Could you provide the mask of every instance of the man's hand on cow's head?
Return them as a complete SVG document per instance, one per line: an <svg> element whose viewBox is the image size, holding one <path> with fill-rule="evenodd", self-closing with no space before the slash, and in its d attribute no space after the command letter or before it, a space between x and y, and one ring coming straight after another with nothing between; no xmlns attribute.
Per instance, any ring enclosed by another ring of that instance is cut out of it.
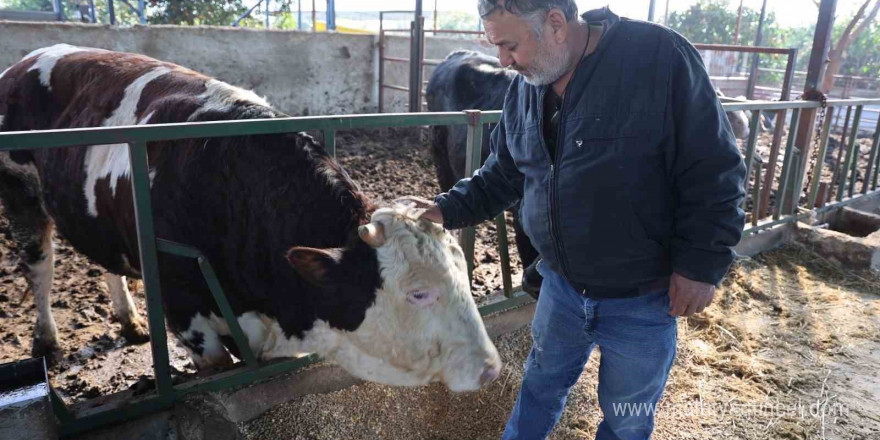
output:
<svg viewBox="0 0 880 440"><path fill-rule="evenodd" d="M394 200L394 203L411 206L420 209L424 209L425 211L420 217L438 224L443 224L443 216L441 211L438 206L431 201L414 196L407 196Z"/></svg>
<svg viewBox="0 0 880 440"><path fill-rule="evenodd" d="M711 304L715 295L715 286L712 284L691 280L674 272L671 278L669 291L670 299L670 314L673 316L691 316L696 313L700 313Z"/></svg>

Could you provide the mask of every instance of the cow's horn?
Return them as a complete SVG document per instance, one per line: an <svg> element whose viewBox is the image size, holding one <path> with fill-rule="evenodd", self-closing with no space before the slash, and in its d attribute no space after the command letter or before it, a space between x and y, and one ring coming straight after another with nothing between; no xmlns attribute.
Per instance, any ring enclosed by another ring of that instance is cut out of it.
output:
<svg viewBox="0 0 880 440"><path fill-rule="evenodd" d="M358 231L361 239L372 247L377 248L383 245L385 241L384 228L381 224L370 223L359 227Z"/></svg>

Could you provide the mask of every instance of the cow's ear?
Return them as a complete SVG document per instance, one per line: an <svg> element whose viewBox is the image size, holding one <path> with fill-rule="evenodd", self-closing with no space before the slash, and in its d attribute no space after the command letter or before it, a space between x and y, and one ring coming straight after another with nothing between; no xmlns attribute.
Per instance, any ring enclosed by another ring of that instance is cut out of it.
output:
<svg viewBox="0 0 880 440"><path fill-rule="evenodd" d="M322 249L303 247L292 247L287 254L287 259L299 275L311 283L320 287L324 287L330 284L332 280L329 275L332 269L340 264L343 254L343 250L338 248Z"/></svg>

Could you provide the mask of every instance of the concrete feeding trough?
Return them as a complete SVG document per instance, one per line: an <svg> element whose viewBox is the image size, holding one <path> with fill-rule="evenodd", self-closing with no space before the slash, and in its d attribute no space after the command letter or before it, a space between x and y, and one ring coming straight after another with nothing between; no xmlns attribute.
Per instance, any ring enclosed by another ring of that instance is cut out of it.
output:
<svg viewBox="0 0 880 440"><path fill-rule="evenodd" d="M50 391L45 362L43 358L20 361L0 365L0 439L9 440L45 440L58 438L58 430L50 398Z"/></svg>
<svg viewBox="0 0 880 440"><path fill-rule="evenodd" d="M798 222L796 235L797 240L811 247L818 253L828 259L850 268L880 273L880 215L847 207L830 214L813 225Z"/></svg>

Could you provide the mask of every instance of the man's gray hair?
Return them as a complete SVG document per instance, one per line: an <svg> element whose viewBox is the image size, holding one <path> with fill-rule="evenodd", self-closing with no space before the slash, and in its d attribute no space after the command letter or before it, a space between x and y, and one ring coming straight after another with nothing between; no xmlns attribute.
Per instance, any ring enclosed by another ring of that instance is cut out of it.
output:
<svg viewBox="0 0 880 440"><path fill-rule="evenodd" d="M518 15L532 24L535 34L539 37L542 35L543 25L550 10L554 8L559 8L563 13L567 21L576 19L578 10L575 0L479 0L478 5L479 17L484 18L494 12L500 7L513 14ZM503 1L503 5L498 4Z"/></svg>

